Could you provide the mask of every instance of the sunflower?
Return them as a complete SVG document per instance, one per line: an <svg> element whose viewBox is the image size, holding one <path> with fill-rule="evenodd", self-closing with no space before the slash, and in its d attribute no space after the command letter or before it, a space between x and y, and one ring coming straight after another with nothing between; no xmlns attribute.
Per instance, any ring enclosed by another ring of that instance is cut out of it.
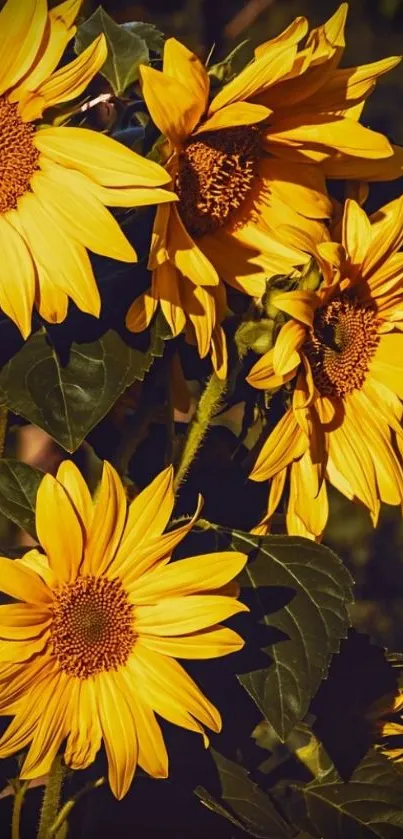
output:
<svg viewBox="0 0 403 839"><path fill-rule="evenodd" d="M401 505L403 500L402 444L403 354L403 253L397 253L403 241L403 197L391 202L369 218L356 201L346 201L342 222L342 242L328 242L317 245L316 256L321 263L324 279L317 291L295 290L275 296L275 306L287 316L273 347L254 365L247 379L255 388L272 389L287 383L292 392L291 404L264 443L250 477L258 482L272 478L267 515L256 530L265 533L283 493L288 471L290 480L287 525L289 532L319 538L326 524L328 513L326 479L348 497L362 503L370 510L373 523L377 521L381 501L393 505Z"/></svg>
<svg viewBox="0 0 403 839"><path fill-rule="evenodd" d="M398 177L403 170L400 150L394 150L385 137L357 123L362 107L378 76L395 66L401 59L393 58L346 70L337 70L344 46L343 33L347 7L345 2L327 23L311 31L301 51L297 47L308 31L306 18L297 18L285 32L258 48L254 61L217 93L210 103L210 77L199 59L174 39L166 41L162 72L146 65L140 68L143 95L154 123L167 139L163 149L166 167L179 198L178 204L158 208L148 268L152 271L151 288L134 302L127 315L127 328L136 332L147 327L159 302L175 336L187 326L195 330L200 356L213 352L213 364L220 375L225 375L225 340L220 324L225 308L225 288L219 294L219 277L242 292L258 297L264 292L265 277L286 273L305 259L290 231L280 238L279 226L292 225L320 238L324 231L324 221L331 213L331 205L326 192L325 177L384 179Z"/></svg>
<svg viewBox="0 0 403 839"><path fill-rule="evenodd" d="M199 733L208 745L204 724L217 733L222 725L219 713L175 659L208 659L234 652L244 646L240 635L218 623L248 608L236 599L239 589L231 580L245 565L246 555L235 552L214 553L168 563L173 550L191 529L195 519L163 535L174 505L172 467L165 470L128 505L120 478L108 463L104 463L101 487L93 503L86 484L72 461L61 464L56 479L46 474L39 487L36 510L37 534L44 553L35 548L18 561L0 557L1 590L19 602L0 606L0 713L14 716L0 743L0 757L7 757L30 746L21 769L21 778L32 779L47 773L62 741L66 740L64 760L73 769L83 769L93 762L103 739L109 766L109 782L116 798L126 794L138 763L152 777L167 777L168 757L156 713L170 722Z"/></svg>
<svg viewBox="0 0 403 839"><path fill-rule="evenodd" d="M45 109L78 98L104 62L108 51L102 34L75 60L55 71L67 44L75 32L74 22L82 0L66 0L48 12L46 0L8 0L0 13L0 248L2 255L0 270L0 307L17 325L25 339L31 331L32 307L36 304L42 317L49 322L62 322L66 316L69 296L85 312L99 317L100 299L87 250L123 261L134 262L137 255L106 206L133 207L173 200L172 193L158 188L169 180L167 173L158 165L143 158L107 136L83 128L45 126L41 128L39 122Z"/></svg>

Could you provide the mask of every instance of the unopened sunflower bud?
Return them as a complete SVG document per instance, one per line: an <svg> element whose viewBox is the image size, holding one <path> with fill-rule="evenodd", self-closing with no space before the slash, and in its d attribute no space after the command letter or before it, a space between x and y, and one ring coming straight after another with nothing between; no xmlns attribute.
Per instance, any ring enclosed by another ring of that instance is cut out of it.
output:
<svg viewBox="0 0 403 839"><path fill-rule="evenodd" d="M241 356L245 354L249 349L259 354L263 354L273 347L274 321L266 318L257 321L247 321L241 324L236 333L236 343Z"/></svg>
<svg viewBox="0 0 403 839"><path fill-rule="evenodd" d="M301 276L301 280L299 286L300 288L305 290L316 291L319 287L322 281L323 277L318 264L314 258L312 258L305 268Z"/></svg>
<svg viewBox="0 0 403 839"><path fill-rule="evenodd" d="M275 321L268 319L264 319L259 323L260 330L254 341L251 345L251 349L257 354L262 355L270 350L274 343L274 331Z"/></svg>

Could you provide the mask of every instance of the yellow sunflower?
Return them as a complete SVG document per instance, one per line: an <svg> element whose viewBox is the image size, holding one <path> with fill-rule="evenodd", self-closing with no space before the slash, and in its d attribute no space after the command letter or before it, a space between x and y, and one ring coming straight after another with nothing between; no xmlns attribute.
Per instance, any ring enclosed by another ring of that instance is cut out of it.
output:
<svg viewBox="0 0 403 839"><path fill-rule="evenodd" d="M200 356L213 352L213 363L218 373L225 376L225 347L220 321L225 310L225 289L219 290L219 277L242 292L257 297L264 292L265 277L288 272L305 259L290 231L280 240L279 226L293 225L319 238L323 233L325 219L332 213L324 176L369 179L398 177L403 172L401 150L394 150L385 137L357 123L361 110L379 75L394 67L400 59L392 58L349 70L337 70L344 46L343 33L347 6L345 2L327 23L311 31L301 51L297 47L309 30L306 18L298 18L285 32L258 48L254 61L210 99L210 80L205 67L197 57L174 39L166 41L162 71L146 66L141 68L142 91L151 117L167 140L164 147L165 162L180 203L158 208L148 268L153 271L151 288L134 302L127 315L127 327L136 332L146 328L159 303L175 335L187 325L195 329Z"/></svg>
<svg viewBox="0 0 403 839"><path fill-rule="evenodd" d="M246 555L234 552L214 553L168 563L173 550L191 529L195 519L164 534L174 503L172 468L166 469L128 505L120 478L108 463L104 464L101 486L94 504L82 476L72 462L66 461L60 466L56 479L47 474L39 486L36 511L37 534L44 552L34 549L16 562L0 556L1 590L19 602L0 606L0 713L14 716L0 743L0 757L7 757L30 746L21 769L21 778L32 779L47 773L62 742L66 739L64 758L69 767L80 770L93 762L103 739L109 766L109 782L116 798L125 796L138 764L153 777L167 777L168 757L156 713L170 722L199 733L208 745L204 724L217 733L222 726L219 713L175 659L207 659L238 651L244 644L239 635L219 622L248 609L236 599L240 587L230 582L245 564Z"/></svg>
<svg viewBox="0 0 403 839"><path fill-rule="evenodd" d="M46 0L7 0L0 14L0 146L1 160L0 183L0 307L18 326L24 338L30 334L32 309L35 302L44 320L60 323L66 316L69 296L85 312L98 316L101 302L86 249L120 260L131 262L136 260L136 253L105 206L133 207L173 200L173 193L157 188L169 180L167 173L158 165L141 157L107 136L83 128L46 126L40 129L38 122L47 108L74 99L80 95L105 61L107 50L104 36L99 36L77 59L55 71L67 44L75 32L74 22L82 0L66 0L48 12Z"/></svg>
<svg viewBox="0 0 403 839"><path fill-rule="evenodd" d="M272 389L293 380L291 404L262 447L250 477L258 482L272 478L267 514L256 530L265 533L283 493L288 471L290 479L287 524L289 532L315 538L322 535L328 516L326 479L349 498L365 504L376 524L381 501L395 506L403 503L402 443L403 355L403 253L397 253L403 241L403 198L398 198L369 218L356 201L346 201L342 223L342 243L330 242L318 244L315 254L322 266L324 278L318 291L299 290L282 293L275 297L275 306L289 317L279 332L274 347L255 364L247 379L255 388Z"/></svg>

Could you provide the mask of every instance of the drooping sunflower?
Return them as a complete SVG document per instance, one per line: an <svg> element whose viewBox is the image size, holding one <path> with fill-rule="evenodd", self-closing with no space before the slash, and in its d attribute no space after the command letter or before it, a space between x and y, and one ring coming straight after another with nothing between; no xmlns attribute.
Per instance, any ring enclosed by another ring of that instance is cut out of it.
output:
<svg viewBox="0 0 403 839"><path fill-rule="evenodd" d="M397 253L403 241L403 197L391 202L369 218L356 201L346 201L342 223L342 242L319 243L315 254L322 266L324 280L317 291L297 290L275 296L275 304L288 318L279 333L273 348L254 365L248 377L249 384L257 388L270 390L289 382L292 392L291 404L264 443L250 477L257 481L272 479L267 514L256 530L265 533L282 496L288 474L290 479L287 524L289 532L315 538L321 537L328 515L326 480L351 499L360 502L369 509L375 525L381 501L392 505L403 504L402 437L403 353L403 253Z"/></svg>
<svg viewBox="0 0 403 839"><path fill-rule="evenodd" d="M100 489L94 503L82 475L69 460L60 466L56 479L46 474L39 487L36 510L37 533L44 553L35 548L18 561L0 557L0 589L18 602L0 606L0 713L14 716L0 742L0 758L30 747L21 769L21 778L32 779L47 773L62 742L66 739L64 759L75 770L92 764L103 740L108 758L110 787L117 798L125 796L138 764L153 777L167 777L169 760L156 713L170 722L199 733L208 745L203 725L218 733L222 724L219 713L175 659L209 659L237 651L244 645L240 636L219 622L248 608L236 599L240 587L231 582L245 564L246 555L235 552L219 552L169 563L172 552L192 527L195 519L164 534L174 503L172 467L164 471L128 505L120 478L109 464L105 462Z"/></svg>
<svg viewBox="0 0 403 839"><path fill-rule="evenodd" d="M264 291L266 277L289 272L293 266L300 264L304 259L289 229L281 239L279 229L283 224L303 228L319 240L332 207L326 193L325 177L385 179L398 177L403 170L401 150L393 149L385 137L359 124L361 110L379 75L394 67L400 59L390 58L366 66L337 70L344 46L344 28L347 6L344 2L328 22L310 32L302 49L298 46L309 30L306 18L298 18L281 35L259 47L254 60L210 100L210 77L200 60L174 39L166 41L162 71L146 66L141 68L142 91L152 119L167 140L164 149L166 167L179 198L178 204L158 208L148 268L152 271L152 287L134 302L127 315L127 328L139 332L148 325L159 301L175 335L187 325L194 328L201 357L212 351L217 372L225 376L224 337L219 323L225 309L225 290L218 291L220 278L248 295L259 297Z"/></svg>
<svg viewBox="0 0 403 839"><path fill-rule="evenodd" d="M66 0L48 12L46 0L7 0L0 14L0 251L0 307L18 326L24 338L30 334L32 309L35 302L43 319L53 322L63 321L67 313L68 297L72 298L81 310L99 316L100 301L87 250L130 263L136 260L135 252L106 206L133 207L173 200L172 193L158 188L169 181L167 174L159 165L147 160L106 136L84 128L46 126L41 128L39 122L46 109L76 98L80 95L105 61L107 50L104 35L100 36L74 61L55 70L69 41L77 30L73 24L83 0Z"/></svg>

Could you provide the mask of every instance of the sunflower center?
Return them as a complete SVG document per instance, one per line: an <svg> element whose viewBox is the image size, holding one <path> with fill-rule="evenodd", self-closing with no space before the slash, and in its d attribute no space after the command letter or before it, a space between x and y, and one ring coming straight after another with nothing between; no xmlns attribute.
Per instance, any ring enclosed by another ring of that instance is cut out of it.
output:
<svg viewBox="0 0 403 839"><path fill-rule="evenodd" d="M18 113L17 105L8 101L5 96L0 96L0 214L16 208L18 199L29 190L30 180L34 172L38 167L39 151L34 147L33 139L35 132L35 126L31 123L24 123Z"/></svg>
<svg viewBox="0 0 403 839"><path fill-rule="evenodd" d="M189 142L179 156L179 167L176 186L179 197L179 213L189 233L196 237L214 232L232 219L233 215L242 205L250 190L257 172L260 146L259 139L260 134L258 126L242 126L201 133Z"/></svg>
<svg viewBox="0 0 403 839"><path fill-rule="evenodd" d="M342 295L325 306L317 310L310 336L303 349L311 365L314 381L319 391L323 395L342 397L346 394L361 387L366 377L369 365L378 343L378 323L374 309L361 303L356 299Z"/></svg>
<svg viewBox="0 0 403 839"><path fill-rule="evenodd" d="M133 649L135 638L133 627L133 608L120 581L101 577L85 576L79 578L71 584L63 584L55 593L56 600L53 610L53 620L51 628L51 646L62 670L70 675L84 679L103 671L115 670L126 663Z"/></svg>

